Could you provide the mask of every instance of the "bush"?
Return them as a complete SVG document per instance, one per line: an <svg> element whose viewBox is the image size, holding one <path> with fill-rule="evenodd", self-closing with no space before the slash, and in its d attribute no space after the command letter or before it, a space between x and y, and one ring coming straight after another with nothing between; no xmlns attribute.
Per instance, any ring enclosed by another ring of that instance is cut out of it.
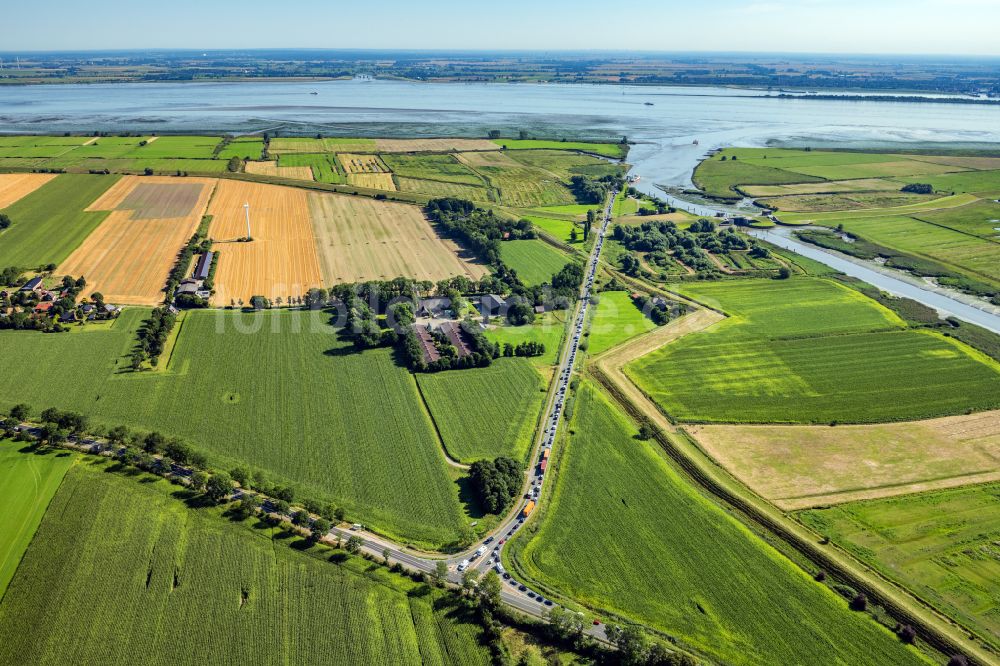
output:
<svg viewBox="0 0 1000 666"><path fill-rule="evenodd" d="M866 595L864 592L860 592L850 601L850 608L855 611L866 611L868 604L868 600Z"/></svg>

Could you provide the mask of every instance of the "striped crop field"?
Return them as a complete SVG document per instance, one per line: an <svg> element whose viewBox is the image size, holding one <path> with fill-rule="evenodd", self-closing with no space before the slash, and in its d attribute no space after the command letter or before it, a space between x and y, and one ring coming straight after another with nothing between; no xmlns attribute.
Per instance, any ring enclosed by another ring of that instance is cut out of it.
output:
<svg viewBox="0 0 1000 666"><path fill-rule="evenodd" d="M163 481L140 483L138 479L105 473L105 465L89 463L76 465L66 477L0 606L0 632L7 638L0 647L1 663L148 663L152 664L423 663L489 664L489 653L479 642L481 632L465 611L435 590L348 556L339 565L326 560L329 552L315 547L299 553L280 528L255 528L220 518L218 509L193 510L173 496L177 488Z"/></svg>

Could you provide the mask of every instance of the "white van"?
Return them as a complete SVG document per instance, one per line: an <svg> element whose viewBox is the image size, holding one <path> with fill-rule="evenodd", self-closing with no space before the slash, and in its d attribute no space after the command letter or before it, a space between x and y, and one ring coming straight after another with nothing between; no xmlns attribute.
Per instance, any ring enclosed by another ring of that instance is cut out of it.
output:
<svg viewBox="0 0 1000 666"><path fill-rule="evenodd" d="M465 560L464 560L458 565L457 569L459 572L463 572L468 568L469 564L470 564L468 559Z"/></svg>

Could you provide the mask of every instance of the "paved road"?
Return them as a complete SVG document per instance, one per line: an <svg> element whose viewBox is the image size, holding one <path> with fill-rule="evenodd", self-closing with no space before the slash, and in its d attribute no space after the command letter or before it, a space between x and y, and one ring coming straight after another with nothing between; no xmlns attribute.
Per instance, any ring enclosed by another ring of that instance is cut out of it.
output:
<svg viewBox="0 0 1000 666"><path fill-rule="evenodd" d="M605 237L612 218L612 207L617 192L613 192L607 206L586 268L578 306L571 330L568 343L562 353L556 381L540 437L533 455L535 462L528 472L524 490L514 512L498 527L467 551L444 559L448 566L450 582L461 583L463 573L459 568L472 568L484 573L500 563L503 546L524 523L524 508L533 501L537 510L546 476L541 468L542 461L547 459L562 419L579 345L590 304L590 297ZM358 527L353 529L333 528L330 535L344 539L355 535L362 539L362 549L378 558L388 549L390 559L417 571L433 573L439 559L417 554L389 540ZM509 605L525 613L541 617L554 603L535 592L508 572L497 569L504 574L502 598ZM607 640L604 624L589 626L587 633L601 640Z"/></svg>

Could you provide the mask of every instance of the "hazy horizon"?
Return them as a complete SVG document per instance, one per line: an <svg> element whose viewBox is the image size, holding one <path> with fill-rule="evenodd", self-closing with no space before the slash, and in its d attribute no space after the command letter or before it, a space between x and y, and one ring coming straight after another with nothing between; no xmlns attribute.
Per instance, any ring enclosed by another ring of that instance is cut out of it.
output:
<svg viewBox="0 0 1000 666"><path fill-rule="evenodd" d="M44 0L40 3L14 5L7 10L8 24L18 29L5 37L3 53L59 51L305 49L459 51L530 51L534 52L601 51L830 55L1000 57L994 26L1000 21L1000 3L990 0L799 0L718 0L709 6L693 7L678 1L637 0L621 8L586 0L551 0L545 3L511 0L499 8L445 0L431 0L421 4L383 0L376 15L366 6L333 4L307 0L276 6L262 0L202 2L174 0L168 13L148 11L125 0L94 0L85 4L69 0Z"/></svg>

